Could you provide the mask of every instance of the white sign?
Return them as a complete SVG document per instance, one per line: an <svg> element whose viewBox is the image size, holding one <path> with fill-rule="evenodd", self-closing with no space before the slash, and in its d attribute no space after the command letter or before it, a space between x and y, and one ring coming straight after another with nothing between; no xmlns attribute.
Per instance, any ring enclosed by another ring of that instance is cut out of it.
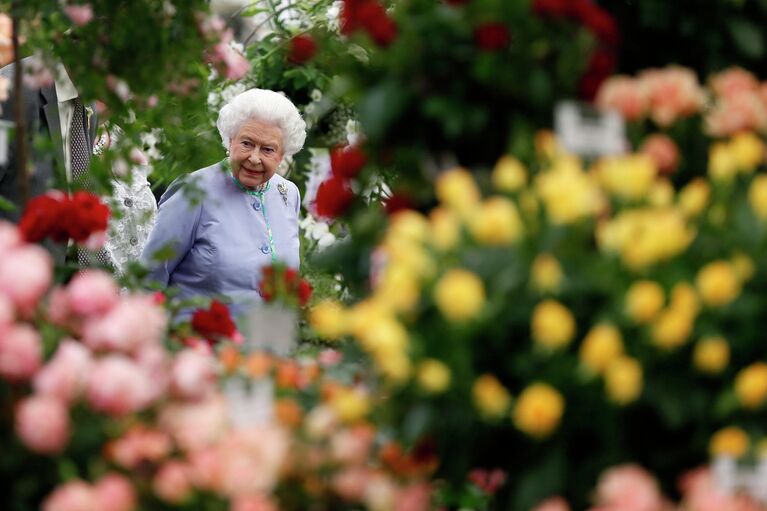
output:
<svg viewBox="0 0 767 511"><path fill-rule="evenodd" d="M294 310L275 305L265 304L257 304L249 312L245 318L246 323L245 332L246 351L268 351L280 357L286 357L297 345L297 337L298 317Z"/></svg>
<svg viewBox="0 0 767 511"><path fill-rule="evenodd" d="M9 143L9 131L14 125L13 123L6 121L0 120L0 165L4 165L8 163Z"/></svg>
<svg viewBox="0 0 767 511"><path fill-rule="evenodd" d="M558 139L566 151L585 157L598 157L624 153L628 144L625 139L625 127L624 120L617 111L600 111L589 105L570 101L565 101L557 104L555 108L555 130Z"/></svg>

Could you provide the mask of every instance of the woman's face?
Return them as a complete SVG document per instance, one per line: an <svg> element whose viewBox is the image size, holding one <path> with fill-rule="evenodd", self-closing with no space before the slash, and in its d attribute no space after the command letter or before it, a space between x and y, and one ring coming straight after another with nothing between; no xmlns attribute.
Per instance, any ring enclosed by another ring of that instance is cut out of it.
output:
<svg viewBox="0 0 767 511"><path fill-rule="evenodd" d="M236 136L230 142L230 154L229 159L233 174L245 187L252 188L266 183L274 174L283 157L282 133L278 126L272 123L254 119L244 122Z"/></svg>

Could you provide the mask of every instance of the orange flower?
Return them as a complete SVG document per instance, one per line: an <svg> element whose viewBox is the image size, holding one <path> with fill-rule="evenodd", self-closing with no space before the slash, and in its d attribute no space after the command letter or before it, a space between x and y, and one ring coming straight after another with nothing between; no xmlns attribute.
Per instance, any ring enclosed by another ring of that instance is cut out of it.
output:
<svg viewBox="0 0 767 511"><path fill-rule="evenodd" d="M295 400L286 398L276 400L275 405L275 415L279 423L287 427L292 428L298 427L301 423L303 412L300 406Z"/></svg>
<svg viewBox="0 0 767 511"><path fill-rule="evenodd" d="M253 378L261 378L267 375L272 367L272 358L266 353L257 352L250 355L246 360L245 365L247 374Z"/></svg>

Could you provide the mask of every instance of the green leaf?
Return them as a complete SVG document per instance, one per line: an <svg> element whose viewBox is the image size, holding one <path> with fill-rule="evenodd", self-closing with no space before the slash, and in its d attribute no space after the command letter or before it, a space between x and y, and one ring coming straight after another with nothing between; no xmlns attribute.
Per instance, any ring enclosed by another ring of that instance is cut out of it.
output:
<svg viewBox="0 0 767 511"><path fill-rule="evenodd" d="M760 29L753 23L744 19L734 19L729 22L729 28L732 38L738 49L747 56L754 59L759 59L764 56L765 48L764 38Z"/></svg>
<svg viewBox="0 0 767 511"><path fill-rule="evenodd" d="M17 206L3 197L0 197L0 210L6 212L8 212L13 211L17 209Z"/></svg>

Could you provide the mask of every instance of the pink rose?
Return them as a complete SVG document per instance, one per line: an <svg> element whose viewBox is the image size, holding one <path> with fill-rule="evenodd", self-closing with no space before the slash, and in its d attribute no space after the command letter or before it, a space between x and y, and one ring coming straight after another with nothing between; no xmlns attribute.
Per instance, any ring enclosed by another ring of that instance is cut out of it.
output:
<svg viewBox="0 0 767 511"><path fill-rule="evenodd" d="M22 243L21 237L16 226L4 220L0 220L0 255L4 254L7 251L17 247Z"/></svg>
<svg viewBox="0 0 767 511"><path fill-rule="evenodd" d="M0 330L10 325L14 322L15 317L15 313L13 305L11 301L4 295L0 294Z"/></svg>
<svg viewBox="0 0 767 511"><path fill-rule="evenodd" d="M210 356L191 349L186 349L175 356L171 372L171 387L175 395L183 399L198 400L210 394L216 386L216 368L214 359Z"/></svg>
<svg viewBox="0 0 767 511"><path fill-rule="evenodd" d="M66 289L56 285L51 291L48 298L48 317L52 323L59 326L70 327L75 326L77 322L71 317L72 313L70 309L68 294Z"/></svg>
<svg viewBox="0 0 767 511"><path fill-rule="evenodd" d="M716 95L729 97L737 95L744 92L753 92L758 91L760 83L753 74L739 67L732 67L713 75L710 79L710 86Z"/></svg>
<svg viewBox="0 0 767 511"><path fill-rule="evenodd" d="M595 102L598 108L606 110L609 109L617 110L627 121L634 121L643 118L646 113L648 102L643 90L640 86L638 81L626 76L617 75L606 80L600 88L597 94Z"/></svg>
<svg viewBox="0 0 767 511"><path fill-rule="evenodd" d="M619 509L623 511L663 511L665 505L656 480L646 471L638 465L627 464L614 467L603 473L600 477L596 491L596 499L599 506Z"/></svg>
<svg viewBox="0 0 767 511"><path fill-rule="evenodd" d="M189 456L190 463L189 472L195 487L203 490L220 491L222 479L221 467L224 461L219 450L214 447L207 448L192 452Z"/></svg>
<svg viewBox="0 0 767 511"><path fill-rule="evenodd" d="M36 375L33 382L34 389L37 393L55 397L66 403L70 403L79 397L85 389L89 372L92 365L92 359L90 351L80 343L71 339L66 339L60 343L54 356Z"/></svg>
<svg viewBox="0 0 767 511"><path fill-rule="evenodd" d="M358 502L362 500L368 482L371 476L369 470L363 467L350 467L342 470L336 473L332 480L331 485L336 493L343 499L350 502Z"/></svg>
<svg viewBox="0 0 767 511"><path fill-rule="evenodd" d="M124 476L113 472L106 475L99 480L93 488L99 511L134 511L137 507L137 498L136 493L129 479Z"/></svg>
<svg viewBox="0 0 767 511"><path fill-rule="evenodd" d="M730 136L740 131L751 130L763 131L767 129L767 106L756 92L745 92L737 95L722 97L707 114L704 119L706 132L711 135L717 137Z"/></svg>
<svg viewBox="0 0 767 511"><path fill-rule="evenodd" d="M19 310L28 313L36 307L40 299L50 286L52 279L52 259L46 250L36 245L24 245L6 252L0 259L0 293L7 295Z"/></svg>
<svg viewBox="0 0 767 511"><path fill-rule="evenodd" d="M660 126L666 127L674 123L677 119L692 116L700 111L704 103L704 93L695 74L692 70L678 66L669 66L662 69L652 69L642 72L639 77L640 85L648 98L650 115L654 122Z"/></svg>
<svg viewBox="0 0 767 511"><path fill-rule="evenodd" d="M225 41L221 41L214 46L207 59L209 63L215 65L224 76L230 80L238 80L247 74L250 68L250 63L245 57L235 50Z"/></svg>
<svg viewBox="0 0 767 511"><path fill-rule="evenodd" d="M101 511L94 492L91 486L80 480L76 480L64 484L58 487L46 498L41 507L42 511Z"/></svg>
<svg viewBox="0 0 767 511"><path fill-rule="evenodd" d="M645 139L640 148L640 152L648 155L655 163L658 168L660 174L665 175L672 174L676 169L679 163L679 151L676 145L672 139L666 135L660 133L651 135Z"/></svg>
<svg viewBox="0 0 767 511"><path fill-rule="evenodd" d="M419 484L413 484L401 490L396 496L394 508L398 511L428 511L431 498L431 489L428 484L421 483Z"/></svg>
<svg viewBox="0 0 767 511"><path fill-rule="evenodd" d="M122 298L102 317L92 319L86 323L83 329L83 342L95 351L118 351L126 353L133 353L143 345L148 344L160 344L167 320L164 310L153 302L151 296L145 295L133 295Z"/></svg>
<svg viewBox="0 0 767 511"><path fill-rule="evenodd" d="M88 378L86 397L88 402L93 409L110 415L119 416L138 411L150 404L153 383L145 371L133 361L123 356L117 355L109 355L95 362L94 366Z"/></svg>
<svg viewBox="0 0 767 511"><path fill-rule="evenodd" d="M547 499L538 504L532 511L572 511L569 505L565 499L559 496L555 496Z"/></svg>
<svg viewBox="0 0 767 511"><path fill-rule="evenodd" d="M41 454L58 454L65 448L69 440L70 430L70 424L67 406L63 402L55 398L47 396L33 396L24 399L17 404L15 422L15 430L24 445L32 451Z"/></svg>
<svg viewBox="0 0 767 511"><path fill-rule="evenodd" d="M163 464L154 476L152 483L152 487L155 494L162 500L170 504L180 504L187 500L192 491L192 487L190 477L186 465L178 461L172 460Z"/></svg>
<svg viewBox="0 0 767 511"><path fill-rule="evenodd" d="M318 362L325 367L332 366L336 365L341 362L343 358L343 354L339 350L333 349L326 349L319 353L318 358Z"/></svg>
<svg viewBox="0 0 767 511"><path fill-rule="evenodd" d="M232 500L230 507L230 511L278 511L277 506L264 495L257 494L255 495L246 495L237 497Z"/></svg>
<svg viewBox="0 0 767 511"><path fill-rule="evenodd" d="M92 20L94 16L91 4L81 4L79 5L67 5L63 7L65 13L72 21L77 26L83 26Z"/></svg>
<svg viewBox="0 0 767 511"><path fill-rule="evenodd" d="M682 492L682 502L684 510L695 511L761 511L765 509L744 495L734 495L723 490L714 479L709 467L701 467L690 471L682 476L679 483L679 487Z"/></svg>
<svg viewBox="0 0 767 511"><path fill-rule="evenodd" d="M69 309L75 313L85 316L105 314L118 302L118 287L110 274L102 270L90 269L78 273L71 281L66 288L69 301Z"/></svg>
<svg viewBox="0 0 767 511"><path fill-rule="evenodd" d="M170 454L172 447L172 441L166 433L155 429L149 429L142 426L135 426L121 437L111 443L108 448L109 458L119 465L128 469L134 469L143 462L156 463L164 459Z"/></svg>
<svg viewBox="0 0 767 511"><path fill-rule="evenodd" d="M164 395L167 391L169 380L169 352L162 346L158 344L145 344L140 347L133 357L136 362L146 373L152 382L151 390L148 399L153 402Z"/></svg>
<svg viewBox="0 0 767 511"><path fill-rule="evenodd" d="M40 335L34 328L26 324L17 324L6 328L0 337L0 377L13 382L21 382L29 380L39 368L42 362L42 345Z"/></svg>
<svg viewBox="0 0 767 511"><path fill-rule="evenodd" d="M342 463L349 464L361 464L366 460L370 452L375 432L371 427L362 425L348 429L344 429L334 434L331 438L330 451L333 459Z"/></svg>
<svg viewBox="0 0 767 511"><path fill-rule="evenodd" d="M266 491L270 491L277 482L279 473L288 453L289 447L289 438L285 431L276 426L268 425L262 425L245 429L237 430L222 439L218 447L221 461L220 476L221 491L224 495L233 496Z"/></svg>

